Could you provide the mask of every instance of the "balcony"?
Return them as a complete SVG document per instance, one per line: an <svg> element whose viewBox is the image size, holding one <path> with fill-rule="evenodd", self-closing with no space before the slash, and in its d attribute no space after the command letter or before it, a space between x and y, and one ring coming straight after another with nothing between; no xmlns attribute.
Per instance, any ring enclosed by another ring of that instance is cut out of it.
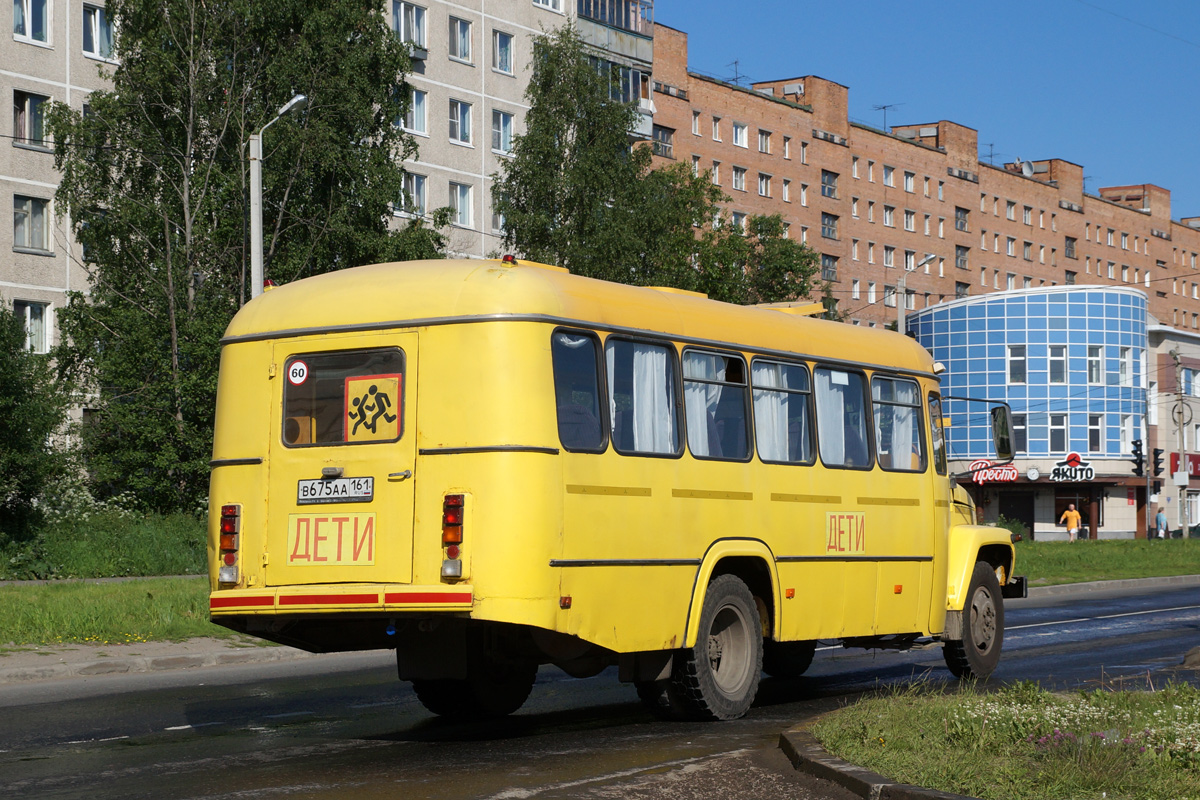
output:
<svg viewBox="0 0 1200 800"><path fill-rule="evenodd" d="M653 0L578 0L578 16L617 29L649 37L653 37Z"/></svg>

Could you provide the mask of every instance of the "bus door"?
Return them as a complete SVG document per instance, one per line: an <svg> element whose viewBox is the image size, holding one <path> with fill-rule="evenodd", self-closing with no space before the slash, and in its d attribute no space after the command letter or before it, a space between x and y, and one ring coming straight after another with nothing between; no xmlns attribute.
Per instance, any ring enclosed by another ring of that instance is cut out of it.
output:
<svg viewBox="0 0 1200 800"><path fill-rule="evenodd" d="M266 549L263 568L267 585L412 581L414 484L415 476L417 333L284 340L274 347L272 379L277 406L270 444Z"/></svg>

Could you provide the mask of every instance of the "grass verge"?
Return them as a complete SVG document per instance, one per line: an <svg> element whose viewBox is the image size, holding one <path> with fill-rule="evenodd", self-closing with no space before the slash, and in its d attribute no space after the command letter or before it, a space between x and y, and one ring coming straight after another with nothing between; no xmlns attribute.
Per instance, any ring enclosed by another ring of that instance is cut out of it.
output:
<svg viewBox="0 0 1200 800"><path fill-rule="evenodd" d="M233 638L236 634L209 621L208 583L206 578L158 578L145 580L99 583L65 582L42 585L0 586L0 644L117 644L151 641L181 641L198 637Z"/></svg>
<svg viewBox="0 0 1200 800"><path fill-rule="evenodd" d="M1200 574L1200 539L1177 540L1110 540L1066 542L1021 542L1017 544L1015 573L1028 577L1031 586L1039 586L1093 581Z"/></svg>
<svg viewBox="0 0 1200 800"><path fill-rule="evenodd" d="M1061 798L1128 798L1132 800L1195 800L1200 797L1200 690L1187 684L1162 686L1159 691L1112 692L1100 690L1071 694L1052 694L1031 683L1017 683L990 694L976 694L970 686L945 694L914 688L867 699L826 716L812 731L834 755L898 781L990 800L1057 800Z"/></svg>

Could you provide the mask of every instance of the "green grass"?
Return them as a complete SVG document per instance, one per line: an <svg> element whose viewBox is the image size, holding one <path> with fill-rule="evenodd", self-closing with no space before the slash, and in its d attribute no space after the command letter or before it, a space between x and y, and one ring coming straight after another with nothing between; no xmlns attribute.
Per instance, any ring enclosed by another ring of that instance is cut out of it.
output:
<svg viewBox="0 0 1200 800"><path fill-rule="evenodd" d="M0 586L0 645L15 645L76 643L83 644L113 644L152 641L181 641L198 637L236 637L235 633L209 622L208 583L205 578L158 578L143 580L99 583L61 582L42 585Z"/></svg>
<svg viewBox="0 0 1200 800"><path fill-rule="evenodd" d="M206 570L206 536L204 520L183 514L164 515L142 514L117 510L103 510L78 514L44 526L32 541L9 544L0 560L0 579L65 578L82 578L203 574Z"/></svg>
<svg viewBox="0 0 1200 800"><path fill-rule="evenodd" d="M1031 586L1036 586L1122 579L1200 574L1200 539L1177 540L1112 540L1065 542L1018 542L1015 573L1028 577Z"/></svg>
<svg viewBox="0 0 1200 800"><path fill-rule="evenodd" d="M1057 800L1061 798L1128 798L1132 800L1180 800L1200 798L1200 690L1186 684L1165 686L1159 691L1112 692L1100 690L1070 695L1054 694L1022 682L988 695L977 694L970 686L945 694L910 688L885 696L873 697L824 717L812 731L834 755L898 781L990 800Z"/></svg>

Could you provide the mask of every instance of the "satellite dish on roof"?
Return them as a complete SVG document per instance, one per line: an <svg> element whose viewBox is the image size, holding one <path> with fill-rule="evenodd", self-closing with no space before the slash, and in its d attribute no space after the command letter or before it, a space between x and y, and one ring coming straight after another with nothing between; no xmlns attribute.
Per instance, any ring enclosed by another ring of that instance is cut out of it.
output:
<svg viewBox="0 0 1200 800"><path fill-rule="evenodd" d="M1021 161L1021 171L1023 176L1027 178L1032 178L1034 173L1033 164L1029 161Z"/></svg>

